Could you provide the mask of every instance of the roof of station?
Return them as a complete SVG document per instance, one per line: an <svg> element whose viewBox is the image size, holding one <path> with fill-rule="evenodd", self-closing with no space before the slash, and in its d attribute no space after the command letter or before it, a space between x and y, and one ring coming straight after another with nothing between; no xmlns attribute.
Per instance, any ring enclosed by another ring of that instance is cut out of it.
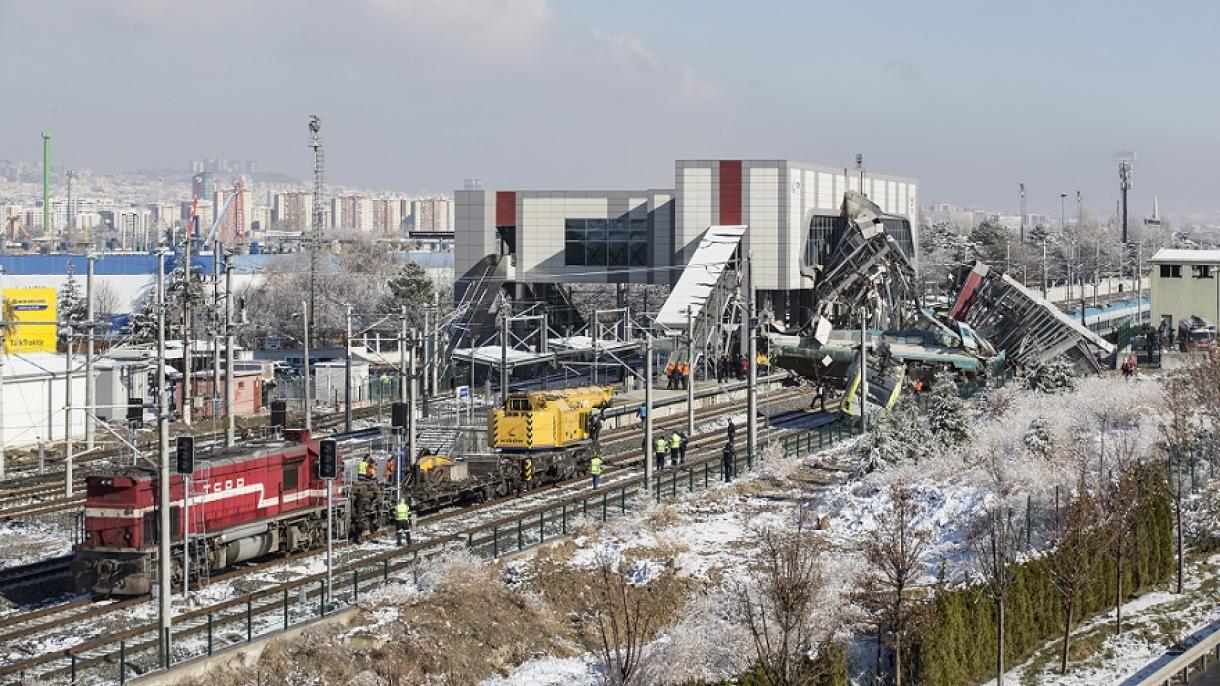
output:
<svg viewBox="0 0 1220 686"><path fill-rule="evenodd" d="M1149 263L1164 264L1196 264L1203 265L1220 264L1220 250L1214 249L1210 250L1196 249L1175 249L1161 248L1148 261Z"/></svg>
<svg viewBox="0 0 1220 686"><path fill-rule="evenodd" d="M705 232L690 260L683 270L677 282L657 315L656 321L660 326L674 330L685 330L689 316L698 318L720 278L737 249L746 231L746 225L713 225Z"/></svg>

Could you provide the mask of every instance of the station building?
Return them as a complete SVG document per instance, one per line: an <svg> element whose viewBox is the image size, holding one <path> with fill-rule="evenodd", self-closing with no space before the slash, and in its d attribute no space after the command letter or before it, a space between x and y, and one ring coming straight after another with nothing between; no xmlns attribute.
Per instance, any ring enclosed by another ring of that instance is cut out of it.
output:
<svg viewBox="0 0 1220 686"><path fill-rule="evenodd" d="M1182 321L1195 316L1214 322L1220 322L1220 250L1180 249L1159 249L1147 263L1152 266L1150 279L1151 319L1155 327L1163 322L1172 329Z"/></svg>
<svg viewBox="0 0 1220 686"><path fill-rule="evenodd" d="M912 260L916 259L918 203L918 184L915 179L783 160L676 160L673 188L621 190L455 190L455 275L462 277L489 255L510 255L507 278L519 284L580 283L674 284L705 231L712 225L747 225L742 247L750 252L758 298L781 318L798 319L802 308L810 307L816 268L829 254L843 225L842 202L845 191L861 191L882 209L887 232L897 240Z"/></svg>

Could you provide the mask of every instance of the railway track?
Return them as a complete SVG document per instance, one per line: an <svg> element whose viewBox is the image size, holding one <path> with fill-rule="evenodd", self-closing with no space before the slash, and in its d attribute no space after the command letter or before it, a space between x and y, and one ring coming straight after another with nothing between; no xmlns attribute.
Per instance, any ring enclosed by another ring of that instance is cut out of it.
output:
<svg viewBox="0 0 1220 686"><path fill-rule="evenodd" d="M116 616L122 611L149 601L144 597L90 606L87 600L75 600L62 605L0 620L0 641L36 659L47 655L39 653L37 645L61 645L70 639L88 638L82 648L107 637L106 625L117 624L109 634L136 631ZM418 544L454 536L455 532L561 500L588 488L588 477L582 475L568 481L463 508L451 508L418 519L413 542ZM246 568L238 568L212 578L208 586L241 580L240 593L263 591L310 575L309 558L323 559L324 551L311 551ZM362 563L393 548L393 532L387 532L377 538L360 543L339 545L335 550L336 567ZM618 452L609 451L602 488L613 488L614 484L634 478L643 456L638 448ZM720 428L691 438L689 460L701 453L714 454L723 443L725 431ZM767 403L772 407L798 400L803 404L809 395L799 389L791 389L772 396ZM727 407L712 407L696 413L698 419L740 413L740 402ZM627 427L604 434L607 441L633 441L640 433L638 427ZM789 424L805 412L791 410L773 414L771 425ZM685 423L685 414L656 421L656 426ZM175 625L188 633L193 626L176 618ZM0 676L13 673L11 667L0 667ZM130 652L149 647L139 644L128 647ZM738 433L737 444L744 444L744 430ZM83 659L88 658L86 650L78 654Z"/></svg>

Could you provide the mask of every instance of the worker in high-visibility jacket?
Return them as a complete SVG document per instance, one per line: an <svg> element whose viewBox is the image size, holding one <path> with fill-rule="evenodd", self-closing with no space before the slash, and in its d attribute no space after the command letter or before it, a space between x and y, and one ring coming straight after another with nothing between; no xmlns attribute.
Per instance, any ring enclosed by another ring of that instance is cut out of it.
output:
<svg viewBox="0 0 1220 686"><path fill-rule="evenodd" d="M603 465L600 455L594 454L590 461L589 472L592 478L592 485L593 489L597 489L600 483Z"/></svg>
<svg viewBox="0 0 1220 686"><path fill-rule="evenodd" d="M669 446L669 441L663 436L655 438L654 445L656 468L658 470L664 469Z"/></svg>
<svg viewBox="0 0 1220 686"><path fill-rule="evenodd" d="M670 449L670 465L678 465L682 443L681 434L676 430L671 433L669 449Z"/></svg>
<svg viewBox="0 0 1220 686"><path fill-rule="evenodd" d="M394 508L394 515L397 543L398 546L403 546L404 531L407 545L411 545L411 512L409 507L404 499L400 499Z"/></svg>
<svg viewBox="0 0 1220 686"><path fill-rule="evenodd" d="M367 456L359 463L358 474L360 480L371 480L375 479L375 466L371 456Z"/></svg>

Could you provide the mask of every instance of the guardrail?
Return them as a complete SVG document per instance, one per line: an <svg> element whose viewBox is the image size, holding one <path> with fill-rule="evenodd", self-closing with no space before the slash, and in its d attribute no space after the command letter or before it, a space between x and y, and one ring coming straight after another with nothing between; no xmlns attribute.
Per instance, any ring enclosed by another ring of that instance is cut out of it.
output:
<svg viewBox="0 0 1220 686"><path fill-rule="evenodd" d="M1191 678L1206 670L1211 663L1220 662L1220 620L1212 623L1191 637L1199 641L1183 651L1175 657L1171 657L1172 653L1161 658L1148 667L1154 666L1159 663L1165 662L1147 677L1130 679L1124 682L1122 686L1161 686L1169 684L1188 684ZM1199 634L1204 637L1198 639Z"/></svg>
<svg viewBox="0 0 1220 686"><path fill-rule="evenodd" d="M566 535L573 522L591 517L603 522L624 515L637 504L645 476L638 474L621 481L479 525L464 532L440 536L426 542L391 550L333 570L330 598L327 593L325 572L175 616L172 635L163 636L154 622L75 645L69 649L0 668L4 683L24 683L28 677L41 683L64 682L73 684L124 683L129 679L172 668L176 665L353 607L364 593L408 577L418 583L419 563L448 549L465 548L481 558L496 559ZM656 473L652 497L658 500L704 489L724 479L723 460L715 451ZM785 458L813 454L856 434L843 422L836 422L780 439ZM734 475L741 465L752 469L753 457L742 451L733 462ZM172 655L164 649L172 645Z"/></svg>

